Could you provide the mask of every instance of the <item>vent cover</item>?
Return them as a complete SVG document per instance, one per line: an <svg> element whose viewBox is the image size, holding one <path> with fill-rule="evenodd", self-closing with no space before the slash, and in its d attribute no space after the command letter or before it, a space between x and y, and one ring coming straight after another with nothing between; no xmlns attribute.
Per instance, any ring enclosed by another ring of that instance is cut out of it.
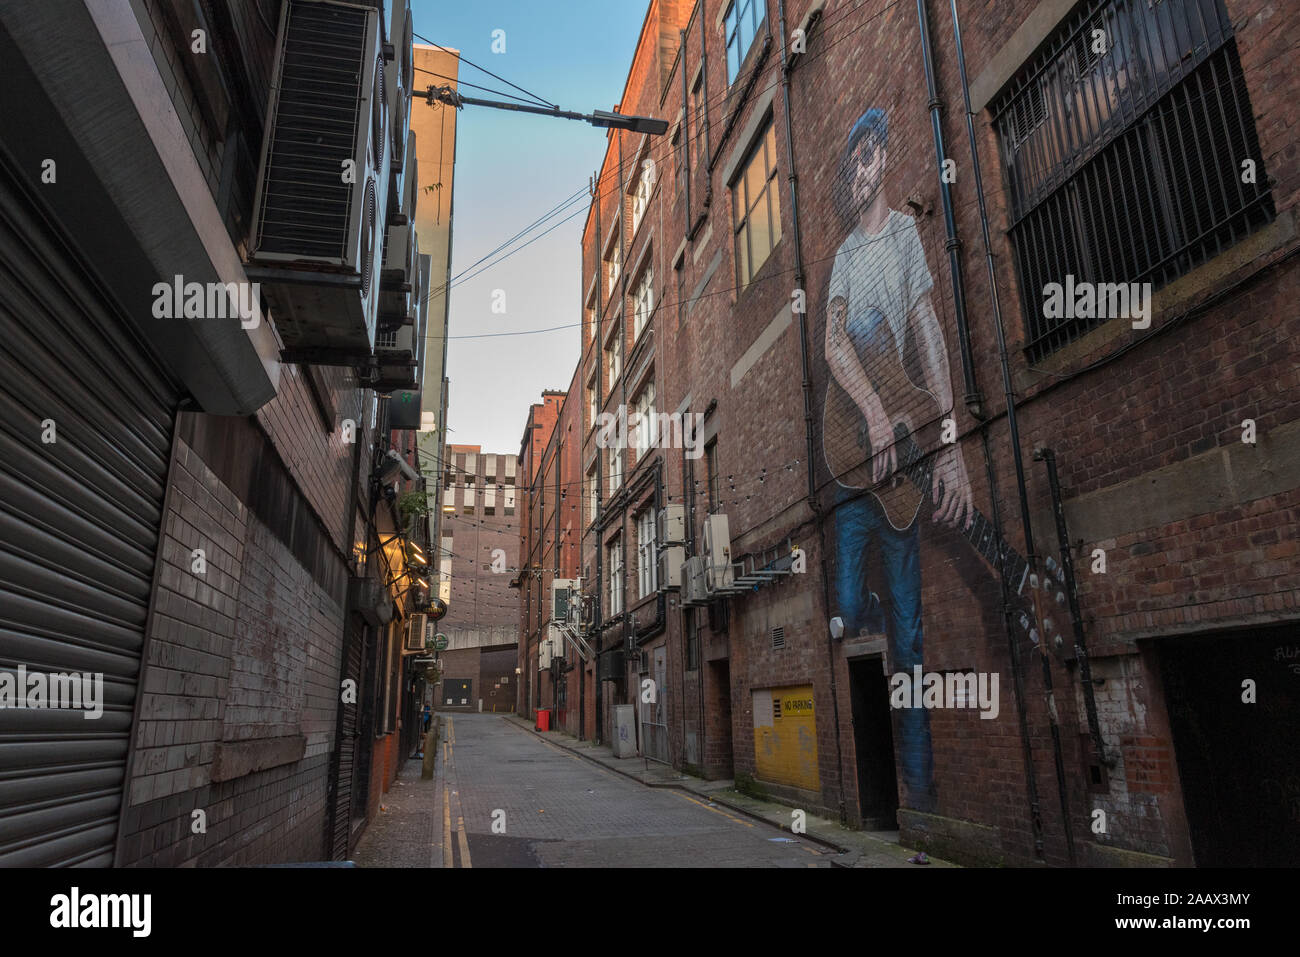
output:
<svg viewBox="0 0 1300 957"><path fill-rule="evenodd" d="M367 180L365 203L363 230L364 228L362 270L362 287L361 294L364 299L369 293L372 280L374 254L374 250L376 239L375 216L376 192L373 178Z"/></svg>
<svg viewBox="0 0 1300 957"><path fill-rule="evenodd" d="M294 3L288 9L275 115L268 118L271 140L266 162L256 248L261 252L317 257L345 258L347 245L350 201L355 184L342 181L343 161L353 158L359 123L367 122L361 113L367 22L365 9L330 4Z"/></svg>
<svg viewBox="0 0 1300 957"><path fill-rule="evenodd" d="M784 627L776 627L771 631L772 641L772 647L775 649L783 649L785 646L785 634Z"/></svg>

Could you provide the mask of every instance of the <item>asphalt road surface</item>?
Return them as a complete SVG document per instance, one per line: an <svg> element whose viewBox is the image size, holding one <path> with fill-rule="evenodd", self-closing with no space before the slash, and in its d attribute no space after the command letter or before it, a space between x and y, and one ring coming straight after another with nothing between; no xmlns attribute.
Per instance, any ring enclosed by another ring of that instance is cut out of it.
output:
<svg viewBox="0 0 1300 957"><path fill-rule="evenodd" d="M835 852L677 789L647 787L549 743L498 715L444 715L443 768L443 864L455 867L829 867Z"/></svg>

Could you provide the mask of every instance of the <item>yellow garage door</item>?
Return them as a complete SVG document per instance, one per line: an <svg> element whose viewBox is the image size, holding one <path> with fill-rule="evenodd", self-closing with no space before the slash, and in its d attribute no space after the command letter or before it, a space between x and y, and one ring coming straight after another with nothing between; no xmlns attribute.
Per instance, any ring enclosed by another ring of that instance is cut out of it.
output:
<svg viewBox="0 0 1300 957"><path fill-rule="evenodd" d="M807 685L757 690L752 691L756 776L760 780L816 791L820 789L813 689Z"/></svg>

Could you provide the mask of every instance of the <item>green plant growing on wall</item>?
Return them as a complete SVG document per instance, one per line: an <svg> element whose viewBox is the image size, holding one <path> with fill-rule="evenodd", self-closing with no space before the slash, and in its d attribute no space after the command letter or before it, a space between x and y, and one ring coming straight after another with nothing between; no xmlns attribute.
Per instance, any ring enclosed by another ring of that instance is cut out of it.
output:
<svg viewBox="0 0 1300 957"><path fill-rule="evenodd" d="M404 521L409 522L413 518L423 517L429 513L428 497L426 492L413 490L402 493L397 500L397 508Z"/></svg>

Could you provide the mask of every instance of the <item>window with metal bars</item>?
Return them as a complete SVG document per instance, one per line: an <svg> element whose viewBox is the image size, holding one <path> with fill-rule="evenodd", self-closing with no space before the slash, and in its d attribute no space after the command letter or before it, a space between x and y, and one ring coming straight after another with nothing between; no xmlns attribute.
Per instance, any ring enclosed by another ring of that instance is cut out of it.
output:
<svg viewBox="0 0 1300 957"><path fill-rule="evenodd" d="M1085 0L991 106L1010 193L1012 242L1026 323L1026 351L1032 361L1054 352L1112 317L1104 315L1048 317L1044 308L1045 289L1052 283L1149 283L1158 290L1272 221L1276 213L1262 161L1248 94L1229 19L1220 0Z"/></svg>

